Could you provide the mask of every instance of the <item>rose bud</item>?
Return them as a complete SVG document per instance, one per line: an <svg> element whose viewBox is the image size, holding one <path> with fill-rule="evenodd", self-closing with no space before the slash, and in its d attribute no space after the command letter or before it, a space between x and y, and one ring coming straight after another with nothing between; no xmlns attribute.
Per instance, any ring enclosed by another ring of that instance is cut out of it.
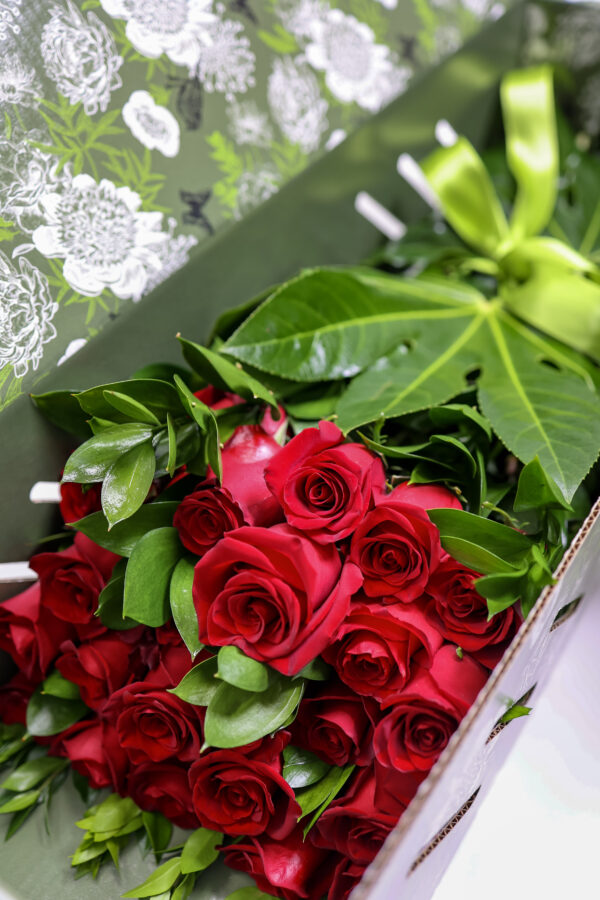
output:
<svg viewBox="0 0 600 900"><path fill-rule="evenodd" d="M349 614L336 633L336 639L323 653L324 659L335 667L339 677L356 693L373 697L380 701L396 694L405 687L410 677L414 656L422 649L430 662L442 643L442 638L423 611L415 605L396 604L392 606L382 606L380 601L375 602L360 598L352 603Z"/></svg>
<svg viewBox="0 0 600 900"><path fill-rule="evenodd" d="M291 728L292 741L295 745L309 750L332 765L343 766L349 763L365 766L373 759L372 741L373 724L379 717L377 702L360 696L343 684L330 682L317 686L315 695L303 697L298 714Z"/></svg>
<svg viewBox="0 0 600 900"><path fill-rule="evenodd" d="M178 531L182 544L193 553L199 556L216 544L226 531L232 530L245 524L242 510L227 489L217 485L216 480L209 479L197 486L193 493L186 496L179 505L173 520L173 525Z"/></svg>
<svg viewBox="0 0 600 900"><path fill-rule="evenodd" d="M375 775L372 767L365 769L358 769L353 775L349 788L342 798L334 800L321 815L315 826L312 841L317 846L337 851L360 865L366 865L374 859L385 839L397 822L397 817L384 813L376 807L374 798L375 792Z"/></svg>
<svg viewBox="0 0 600 900"><path fill-rule="evenodd" d="M220 390L209 384L207 387L195 392L195 396L212 409L223 409L238 405L244 404L247 402L240 396L233 393ZM273 436L287 427L287 416L283 407L279 405L280 418L276 420L273 417L271 407L267 406L259 426L270 436Z"/></svg>
<svg viewBox="0 0 600 900"><path fill-rule="evenodd" d="M215 750L206 753L192 765L189 776L194 808L199 821L203 827L231 835L257 835L265 832L275 839L285 838L294 828L302 810L295 800L294 791L274 768L255 759L249 759L238 750Z"/></svg>
<svg viewBox="0 0 600 900"><path fill-rule="evenodd" d="M49 751L53 755L68 758L73 769L85 777L94 789L110 788L119 793L123 793L128 764L127 756L120 746L114 726L107 722L97 718L76 723L55 737Z"/></svg>
<svg viewBox="0 0 600 900"><path fill-rule="evenodd" d="M159 812L179 827L185 829L193 829L198 827L198 821L191 805L191 797L188 780L188 768L172 762L164 762L160 764L148 763L134 768L128 778L126 792L142 810Z"/></svg>
<svg viewBox="0 0 600 900"><path fill-rule="evenodd" d="M397 698L386 701L386 705L393 704L389 712L376 726L374 738L374 750L378 762L401 772L428 771L434 764L487 680L488 672L474 660L465 655L460 660L453 645L446 644L436 653L430 667L415 667L412 679Z"/></svg>
<svg viewBox="0 0 600 900"><path fill-rule="evenodd" d="M353 890L361 880L367 866L356 863L343 855L335 868L333 879L328 896L328 900L347 900Z"/></svg>
<svg viewBox="0 0 600 900"><path fill-rule="evenodd" d="M432 599L430 610L433 622L447 640L458 645L479 662L490 669L494 668L520 627L523 619L515 605L497 613L489 620L486 600L476 591L474 580L481 576L448 557L440 565L428 583L427 593Z"/></svg>
<svg viewBox="0 0 600 900"><path fill-rule="evenodd" d="M268 486L281 505L289 524L307 533L314 540L323 544L337 541L351 534L373 503L373 495L382 491L386 476L381 460L360 443L344 443L344 435L334 423L322 421L317 428L304 429L285 445L268 466L265 475Z"/></svg>
<svg viewBox="0 0 600 900"><path fill-rule="evenodd" d="M40 681L44 678L63 641L75 636L73 626L57 617L41 603L41 591L39 581L20 594L0 604L0 648L8 653L20 670L28 679Z"/></svg>
<svg viewBox="0 0 600 900"><path fill-rule="evenodd" d="M39 680L31 680L22 672L18 672L7 682L0 686L0 723L26 725L26 709L31 696L39 684Z"/></svg>
<svg viewBox="0 0 600 900"><path fill-rule="evenodd" d="M409 503L417 506L424 510L446 508L462 509L462 505L456 495L444 486L436 484L411 484L407 481L399 484L388 494L381 497L380 503L390 500L394 502Z"/></svg>
<svg viewBox="0 0 600 900"><path fill-rule="evenodd" d="M65 550L57 552L47 552L38 554L31 559L30 566L39 575L43 605L59 618L77 625L86 625L92 621L99 594L105 585L119 557L114 554L99 547L82 534L78 533L72 546Z"/></svg>
<svg viewBox="0 0 600 900"><path fill-rule="evenodd" d="M60 485L61 500L59 508L65 524L73 523L101 509L101 484L96 483L85 485L73 482L67 482Z"/></svg>
<svg viewBox="0 0 600 900"><path fill-rule="evenodd" d="M349 558L360 568L364 578L363 591L370 597L383 597L382 602L410 602L422 596L430 576L439 563L442 552L438 530L429 519L425 511L411 503L405 503L386 499L365 515L352 536Z"/></svg>
<svg viewBox="0 0 600 900"><path fill-rule="evenodd" d="M77 648L72 641L65 641L60 647L61 655L56 661L56 667L65 678L79 686L82 700L92 709L97 710L103 706L111 695L131 678L130 661L131 648L123 640L112 633L81 644Z"/></svg>
<svg viewBox="0 0 600 900"><path fill-rule="evenodd" d="M226 534L219 543L205 554L195 567L193 598L199 624L199 640L210 646L235 645L252 658L268 663L282 674L294 675L321 653L346 615L351 595L360 587L361 577L357 567L346 562L343 567L336 547L317 544L287 525L277 525L270 528L244 527Z"/></svg>
<svg viewBox="0 0 600 900"><path fill-rule="evenodd" d="M252 876L260 891L288 900L297 900L302 897L311 900L320 900L327 895L332 876L330 861L333 855L316 847L308 840L304 842L302 828L298 828L283 840L274 840L263 836L246 840L223 848L225 863L231 868L245 872Z"/></svg>
<svg viewBox="0 0 600 900"><path fill-rule="evenodd" d="M229 492L242 511L244 519L247 524L267 527L283 520L283 516L279 503L268 489L265 479L265 470L270 463L281 451L282 447L259 426L253 425L246 425L237 427L222 452L222 487Z"/></svg>

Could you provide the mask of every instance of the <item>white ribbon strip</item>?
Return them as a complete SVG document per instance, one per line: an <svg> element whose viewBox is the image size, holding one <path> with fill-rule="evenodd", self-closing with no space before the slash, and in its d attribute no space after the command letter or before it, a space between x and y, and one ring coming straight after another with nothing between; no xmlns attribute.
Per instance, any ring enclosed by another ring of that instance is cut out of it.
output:
<svg viewBox="0 0 600 900"><path fill-rule="evenodd" d="M29 496L29 501L35 504L52 503L60 503L61 499L60 486L58 482L40 481L35 483L31 489Z"/></svg>
<svg viewBox="0 0 600 900"><path fill-rule="evenodd" d="M8 583L31 582L36 581L38 577L37 573L29 568L28 562L14 562L10 563L0 563L0 583Z"/></svg>
<svg viewBox="0 0 600 900"><path fill-rule="evenodd" d="M403 153L398 157L397 164L397 171L423 200L428 205L436 212L441 212L441 204L438 197L429 184L422 170L414 158L407 153Z"/></svg>
<svg viewBox="0 0 600 900"><path fill-rule="evenodd" d="M384 235L390 240L400 240L406 232L406 225L382 205L366 191L361 191L356 195L354 205L357 212Z"/></svg>

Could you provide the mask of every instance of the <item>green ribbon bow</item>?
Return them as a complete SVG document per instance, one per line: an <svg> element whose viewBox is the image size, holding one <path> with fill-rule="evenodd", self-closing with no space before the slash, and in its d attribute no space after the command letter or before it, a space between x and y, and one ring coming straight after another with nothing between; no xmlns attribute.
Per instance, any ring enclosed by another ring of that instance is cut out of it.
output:
<svg viewBox="0 0 600 900"><path fill-rule="evenodd" d="M439 198L445 218L460 237L486 259L471 259L472 268L494 273L500 282L500 296L508 308L530 324L600 361L600 285L600 271L590 260L563 241L541 234L551 220L556 205L559 171L559 152L551 67L545 65L511 72L503 78L500 92L506 140L506 161L516 183L516 197L508 220L481 156L466 138L460 137L453 146L438 148L422 164L425 176Z"/></svg>

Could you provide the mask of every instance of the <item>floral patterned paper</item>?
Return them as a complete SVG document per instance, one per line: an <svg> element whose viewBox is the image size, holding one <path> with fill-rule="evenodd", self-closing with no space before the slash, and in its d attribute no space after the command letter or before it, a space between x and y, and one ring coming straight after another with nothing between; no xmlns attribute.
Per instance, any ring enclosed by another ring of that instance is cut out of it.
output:
<svg viewBox="0 0 600 900"><path fill-rule="evenodd" d="M136 302L188 260L191 252L219 230L263 202L318 155L338 144L356 125L404 91L414 74L454 50L486 20L502 13L503 5L490 0L306 0L11 0L0 0L0 410L93 338L108 318L118 316L124 303Z"/></svg>

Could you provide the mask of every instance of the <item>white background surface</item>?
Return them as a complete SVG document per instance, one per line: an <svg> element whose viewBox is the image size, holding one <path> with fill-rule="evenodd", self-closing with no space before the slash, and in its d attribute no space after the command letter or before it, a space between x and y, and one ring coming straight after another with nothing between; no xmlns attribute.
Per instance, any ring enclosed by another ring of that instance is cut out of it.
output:
<svg viewBox="0 0 600 900"><path fill-rule="evenodd" d="M600 591L594 596L588 594L576 615L569 641L539 699L532 697L532 713L487 797L479 808L471 826L432 900L600 900Z"/></svg>

